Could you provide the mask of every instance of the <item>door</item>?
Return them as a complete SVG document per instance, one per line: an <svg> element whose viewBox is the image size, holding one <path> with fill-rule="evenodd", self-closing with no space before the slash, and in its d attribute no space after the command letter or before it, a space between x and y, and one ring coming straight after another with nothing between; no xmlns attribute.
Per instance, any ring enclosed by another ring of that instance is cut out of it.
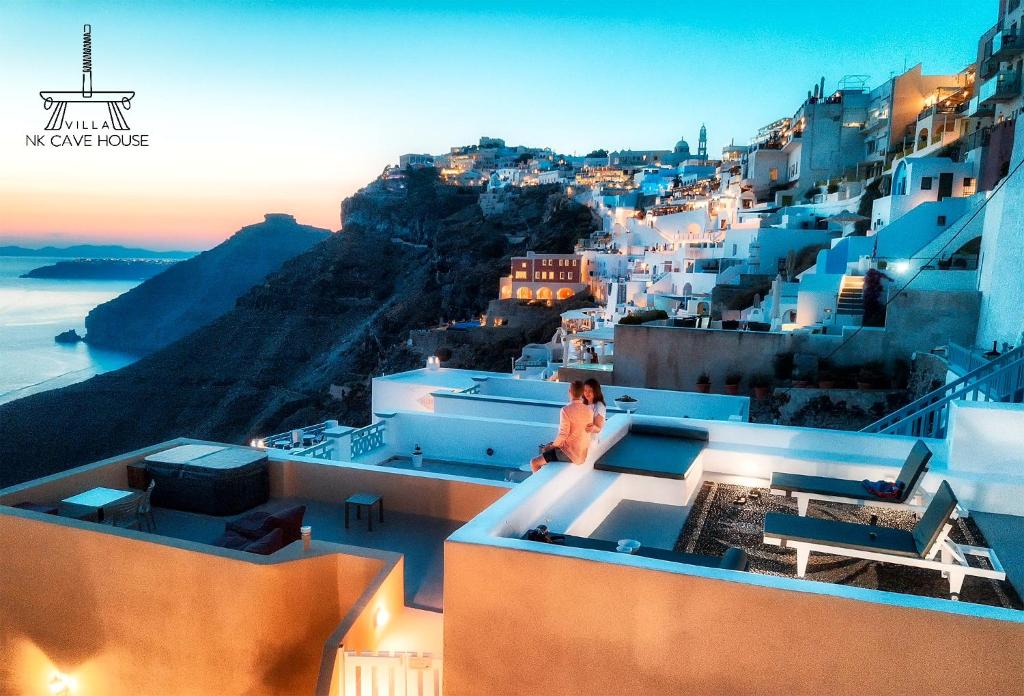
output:
<svg viewBox="0 0 1024 696"><path fill-rule="evenodd" d="M938 199L940 201L952 196L953 190L953 173L942 173L939 178Z"/></svg>

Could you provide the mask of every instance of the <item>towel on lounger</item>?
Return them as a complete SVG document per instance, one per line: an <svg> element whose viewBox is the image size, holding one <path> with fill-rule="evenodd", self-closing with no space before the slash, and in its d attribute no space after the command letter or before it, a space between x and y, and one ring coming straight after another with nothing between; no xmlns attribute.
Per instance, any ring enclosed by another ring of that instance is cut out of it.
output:
<svg viewBox="0 0 1024 696"><path fill-rule="evenodd" d="M863 480L862 485L870 494L881 499L896 499L901 496L903 489L903 482L875 481Z"/></svg>

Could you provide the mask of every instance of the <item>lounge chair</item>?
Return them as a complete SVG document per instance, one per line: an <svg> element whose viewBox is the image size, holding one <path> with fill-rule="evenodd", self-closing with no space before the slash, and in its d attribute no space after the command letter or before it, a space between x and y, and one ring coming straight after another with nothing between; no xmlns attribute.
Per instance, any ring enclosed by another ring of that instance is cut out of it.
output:
<svg viewBox="0 0 1024 696"><path fill-rule="evenodd" d="M951 597L958 600L964 578L968 575L1005 581L1006 575L994 551L987 548L956 544L948 538L957 514L958 502L948 483L943 481L924 514L911 532L861 524L773 513L766 515L764 530L764 543L795 549L797 553L797 576L805 577L810 551L936 570L948 577ZM992 569L969 566L967 559L968 554L987 559Z"/></svg>
<svg viewBox="0 0 1024 696"><path fill-rule="evenodd" d="M932 453L923 441L918 440L909 453L896 481L903 483L902 491L897 498L887 499L874 496L864 488L862 481L858 481L787 473L773 473L769 487L772 494L795 498L797 502L799 516L805 516L810 499L816 500L886 507L904 507L912 497L925 472Z"/></svg>

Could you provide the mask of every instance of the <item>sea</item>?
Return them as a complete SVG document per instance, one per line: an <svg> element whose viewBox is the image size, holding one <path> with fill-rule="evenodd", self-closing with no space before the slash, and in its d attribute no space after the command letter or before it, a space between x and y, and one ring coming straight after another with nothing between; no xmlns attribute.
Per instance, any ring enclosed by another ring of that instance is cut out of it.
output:
<svg viewBox="0 0 1024 696"><path fill-rule="evenodd" d="M75 329L84 336L84 318L96 306L112 299L134 287L139 281L109 280L73 280L20 278L23 274L35 268L50 265L66 258L0 256L0 404L36 393L73 384L102 373L118 369L134 362L138 356L91 347L84 343L58 344L53 340L56 335L68 329Z"/></svg>

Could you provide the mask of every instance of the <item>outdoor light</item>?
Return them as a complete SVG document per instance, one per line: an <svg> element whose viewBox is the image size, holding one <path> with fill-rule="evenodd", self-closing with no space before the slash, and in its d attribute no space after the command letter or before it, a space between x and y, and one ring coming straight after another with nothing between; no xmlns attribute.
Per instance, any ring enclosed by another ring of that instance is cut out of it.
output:
<svg viewBox="0 0 1024 696"><path fill-rule="evenodd" d="M48 683L48 687L49 693L58 696L70 696L74 691L76 687L76 681L70 676L60 672L55 672Z"/></svg>
<svg viewBox="0 0 1024 696"><path fill-rule="evenodd" d="M909 262L904 261L900 261L893 264L893 270L898 274L903 274L907 273L910 267Z"/></svg>
<svg viewBox="0 0 1024 696"><path fill-rule="evenodd" d="M383 628L388 622L390 617L389 613L385 607L381 606L376 611L374 617L374 626L378 629Z"/></svg>

